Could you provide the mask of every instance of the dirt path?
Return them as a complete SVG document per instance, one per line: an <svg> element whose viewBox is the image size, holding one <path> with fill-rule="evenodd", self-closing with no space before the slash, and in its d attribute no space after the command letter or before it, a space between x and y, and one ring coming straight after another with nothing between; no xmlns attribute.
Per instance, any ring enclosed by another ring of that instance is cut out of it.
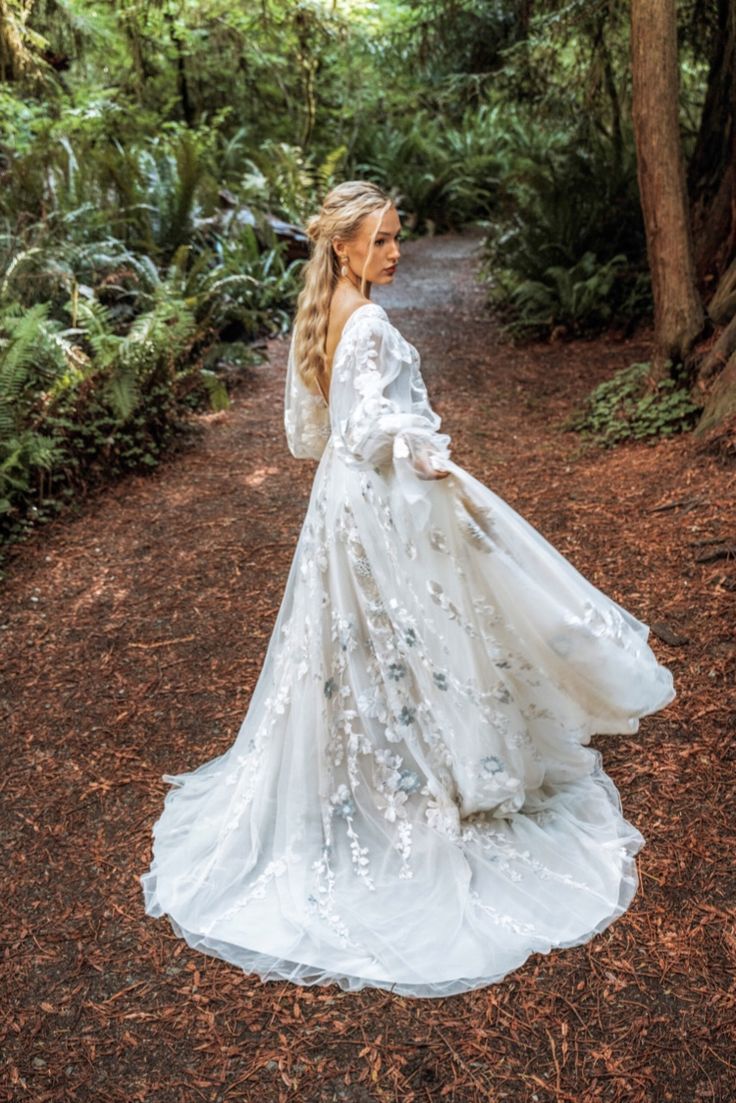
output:
<svg viewBox="0 0 736 1103"><path fill-rule="evenodd" d="M689 437L623 447L610 454L586 451L558 423L593 383L647 353L644 339L514 347L501 343L473 279L476 239L471 234L407 244L396 287L375 295L421 353L430 395L454 443L453 456L521 512L598 586L650 624L661 622L689 641L674 647L652 634L654 650L673 671L679 697L663 714L645 719L637 736L595 739L631 819L648 839L640 858L642 890L628 914L586 946L533 958L504 984L445 1001L411 1001L372 991L357 995L262 982L187 949L162 922L144 918L138 877L149 864L150 830L167 789L159 775L191 768L228 748L240 725L263 658L308 499L314 465L289 456L280 419L287 341L271 342L271 364L248 372L228 413L202 419L203 438L148 476L127 478L83 506L78 517L55 522L13 553L0 595L3 893L2 1100L99 1103L400 1101L689 1103L736 1098L734 827L734 562L697 562L708 541L734 531L733 476L711 460L699 458Z"/></svg>

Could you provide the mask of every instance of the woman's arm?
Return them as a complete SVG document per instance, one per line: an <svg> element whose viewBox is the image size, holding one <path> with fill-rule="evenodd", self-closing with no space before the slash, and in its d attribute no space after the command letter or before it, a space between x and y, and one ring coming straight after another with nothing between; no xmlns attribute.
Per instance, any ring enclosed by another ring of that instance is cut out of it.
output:
<svg viewBox="0 0 736 1103"><path fill-rule="evenodd" d="M284 405L284 425L289 451L297 458L319 459L323 453L330 431L330 423L327 405L322 397L309 391L302 381L297 369L294 352L296 327L294 327L289 351L285 384Z"/></svg>
<svg viewBox="0 0 736 1103"><path fill-rule="evenodd" d="M419 369L416 352L386 318L370 314L356 320L350 339L343 354L336 362L330 393L330 415L336 450L347 464L377 466L410 466L414 475L422 479L444 478L448 472L441 470L443 458L449 458L450 437L438 431L442 421L431 407Z"/></svg>

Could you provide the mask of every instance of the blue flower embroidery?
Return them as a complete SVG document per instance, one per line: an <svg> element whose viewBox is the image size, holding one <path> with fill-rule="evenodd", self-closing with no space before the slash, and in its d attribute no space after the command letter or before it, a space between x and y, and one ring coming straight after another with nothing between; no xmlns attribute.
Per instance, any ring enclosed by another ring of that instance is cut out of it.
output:
<svg viewBox="0 0 736 1103"><path fill-rule="evenodd" d="M410 769L404 768L399 773L398 789L407 793L413 793L419 788L421 783L418 775Z"/></svg>
<svg viewBox="0 0 736 1103"><path fill-rule="evenodd" d="M391 662L388 667L388 677L395 681L399 681L405 674L405 668L403 664L399 662Z"/></svg>
<svg viewBox="0 0 736 1103"><path fill-rule="evenodd" d="M446 675L442 672L433 672L433 678L435 683L440 690L448 690L448 684Z"/></svg>
<svg viewBox="0 0 736 1103"><path fill-rule="evenodd" d="M481 765L486 773L493 774L503 772L504 768L504 763L497 755L490 755L481 759Z"/></svg>
<svg viewBox="0 0 736 1103"><path fill-rule="evenodd" d="M324 684L324 693L327 698L331 698L337 687L336 681L332 678L329 678Z"/></svg>
<svg viewBox="0 0 736 1103"><path fill-rule="evenodd" d="M405 705L402 709L399 715L399 722L403 725L410 725L414 720L416 713L415 709Z"/></svg>
<svg viewBox="0 0 736 1103"><path fill-rule="evenodd" d="M348 788L345 784L341 784L331 798L331 802L337 814L347 819L353 816L355 812L355 806L353 801L350 796L350 792Z"/></svg>

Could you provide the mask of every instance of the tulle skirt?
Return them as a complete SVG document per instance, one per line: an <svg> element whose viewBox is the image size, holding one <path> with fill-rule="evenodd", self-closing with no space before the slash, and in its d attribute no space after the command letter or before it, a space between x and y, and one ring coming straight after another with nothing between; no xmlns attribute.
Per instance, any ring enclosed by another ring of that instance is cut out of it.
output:
<svg viewBox="0 0 736 1103"><path fill-rule="evenodd" d="M392 468L349 467L340 460L329 441L322 457L263 666L237 737L226 752L190 772L164 776L171 787L155 827L152 866L141 878L148 915L167 915L175 932L197 950L222 958L262 979L358 990L370 986L413 997L445 997L500 981L532 955L587 942L625 912L638 890L636 855L646 840L624 816L620 796L590 736L635 733L642 717L661 709L676 697L671 673L650 650L648 626L599 590L501 498L448 458L448 478L423 481L420 502L412 501Z"/></svg>

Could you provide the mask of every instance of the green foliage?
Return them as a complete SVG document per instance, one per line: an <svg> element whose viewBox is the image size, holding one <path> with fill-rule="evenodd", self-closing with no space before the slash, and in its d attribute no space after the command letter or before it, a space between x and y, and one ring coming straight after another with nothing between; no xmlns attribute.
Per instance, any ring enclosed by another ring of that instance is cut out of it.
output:
<svg viewBox="0 0 736 1103"><path fill-rule="evenodd" d="M605 446L611 446L624 440L668 436L693 427L701 412L701 407L692 402L689 391L674 378L666 378L659 381L653 390L648 387L650 363L642 362L633 364L616 372L614 376L596 386L585 401L583 407L568 418L564 426L568 430L578 432Z"/></svg>
<svg viewBox="0 0 736 1103"><path fill-rule="evenodd" d="M627 16L614 5L551 3L505 7L480 0L353 0L348 4L271 0L249 5L154 4L100 5L81 0L52 4L8 0L0 27L0 527L0 539L53 512L104 474L152 466L189 410L227 406L224 372L256 360L253 339L288 328L301 271L271 230L271 215L301 225L334 183L361 176L378 181L395 197L409 232L437 232L479 222L489 232L483 267L492 304L513 334L589 333L612 323L631 325L651 307L631 126ZM683 47L682 123L687 142L695 139L711 39L698 33L707 17L690 4ZM644 404L637 423L688 415L674 389L652 409Z"/></svg>
<svg viewBox="0 0 736 1103"><path fill-rule="evenodd" d="M339 179L338 173L345 159L346 147L342 146L327 150L321 162L308 157L299 145L267 139L244 163L245 170L238 182L239 191L245 200L300 224L312 213L318 196L326 193Z"/></svg>
<svg viewBox="0 0 736 1103"><path fill-rule="evenodd" d="M571 333L581 333L606 325L612 318L615 300L611 293L616 280L626 266L626 257L621 253L602 265L593 253L587 251L580 260L569 268L559 265L553 265L544 270L540 279L523 281L509 290L507 302L514 314L513 319L501 328L515 335L543 334L560 325Z"/></svg>
<svg viewBox="0 0 736 1103"><path fill-rule="evenodd" d="M641 316L652 307L633 149L620 153L599 139L585 142L579 127L553 128L526 124L518 119L509 121L507 172L500 179L501 209L490 230L481 271L489 286L489 298L514 334L541 335L562 324L572 333L594 332L617 320Z"/></svg>
<svg viewBox="0 0 736 1103"><path fill-rule="evenodd" d="M400 191L400 203L410 229L438 231L461 227L466 222L488 216L495 207L498 178L504 167L502 110L499 105L485 105L467 110L456 127L425 110L414 111L409 123L397 129L387 129L379 141L372 141L356 151L358 174L375 179L388 189Z"/></svg>
<svg viewBox="0 0 736 1103"><path fill-rule="evenodd" d="M234 223L219 234L202 234L177 249L167 267L161 271L149 256L132 254L123 244L112 239L85 245L37 245L7 262L1 285L5 294L22 292L28 301L41 279L49 300L26 308L22 302L11 303L0 316L0 541L17 539L30 525L53 516L75 492L126 470L154 467L162 450L186 427L183 415L204 405L216 410L229 407L227 386L216 370L222 359L232 363L224 333L233 331L236 339L286 329L296 288L297 264L286 265L278 241L263 251L252 228ZM247 350L236 359L252 363L257 354ZM67 321L50 317L53 308Z"/></svg>
<svg viewBox="0 0 736 1103"><path fill-rule="evenodd" d="M24 311L14 304L4 312L0 325L0 532L5 517L11 513L17 501L22 500L32 489L34 479L39 472L52 470L55 465L63 462L65 457L59 442L46 432L37 414L41 406L41 388L67 371L77 369L77 359L70 344L48 318L47 304L38 304L29 311Z"/></svg>

